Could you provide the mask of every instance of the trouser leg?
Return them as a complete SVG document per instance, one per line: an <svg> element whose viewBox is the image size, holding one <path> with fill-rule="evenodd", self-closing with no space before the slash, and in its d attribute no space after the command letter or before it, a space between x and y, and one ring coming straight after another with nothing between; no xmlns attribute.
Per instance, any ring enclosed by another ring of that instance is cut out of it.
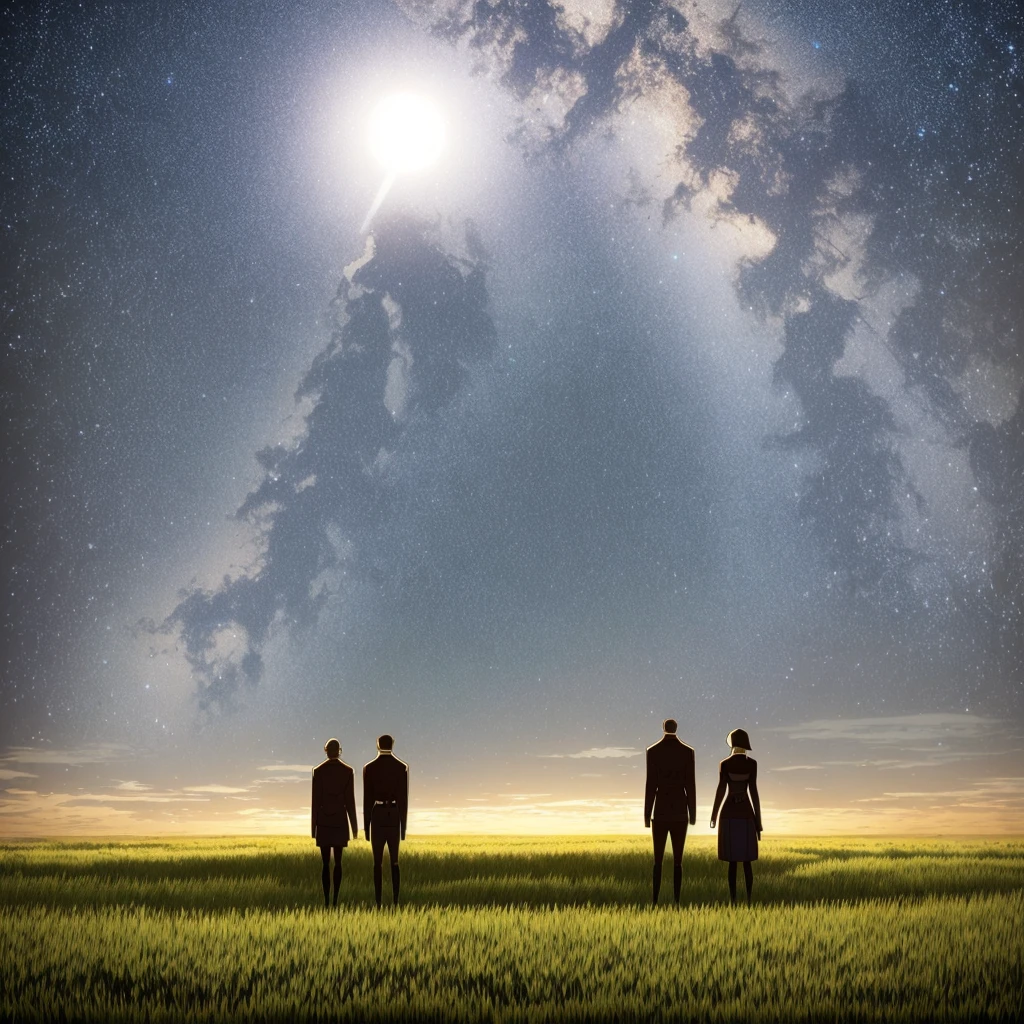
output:
<svg viewBox="0 0 1024 1024"><path fill-rule="evenodd" d="M746 887L747 901L748 907L751 902L753 880L752 865L750 861L744 861L744 875Z"/></svg>
<svg viewBox="0 0 1024 1024"><path fill-rule="evenodd" d="M659 896L662 874L662 865L668 833L668 828L666 824L655 819L651 823L654 852L654 863L652 875L652 905L657 905Z"/></svg>
<svg viewBox="0 0 1024 1024"><path fill-rule="evenodd" d="M330 858L331 850L329 846L319 847L322 859L322 884L325 906L329 906L330 883Z"/></svg>
<svg viewBox="0 0 1024 1024"><path fill-rule="evenodd" d="M376 905L380 908L382 897L382 866L384 847L384 841L379 832L376 828L371 828L371 844L373 856L373 879Z"/></svg>
<svg viewBox="0 0 1024 1024"><path fill-rule="evenodd" d="M678 904L680 899L682 876L682 863L686 834L687 825L685 821L681 823L674 823L670 827L670 833L672 842L673 860L673 888L674 902Z"/></svg>
<svg viewBox="0 0 1024 1024"><path fill-rule="evenodd" d="M338 897L343 875L342 860L343 847L334 847L333 894L333 905L337 906Z"/></svg>
<svg viewBox="0 0 1024 1024"><path fill-rule="evenodd" d="M399 853L400 837L397 828L392 836L391 834L387 839L387 843L391 864L391 875L393 894L393 902L396 906L399 901L400 882Z"/></svg>
<svg viewBox="0 0 1024 1024"><path fill-rule="evenodd" d="M373 849L375 897L379 907L382 900L383 858L385 845L388 849L392 870L393 900L397 903L400 877L398 870L398 863L400 836L398 827L382 826L371 826L371 844Z"/></svg>
<svg viewBox="0 0 1024 1024"><path fill-rule="evenodd" d="M730 895L730 900L734 905L736 898L737 862L730 861L728 871L728 880Z"/></svg>

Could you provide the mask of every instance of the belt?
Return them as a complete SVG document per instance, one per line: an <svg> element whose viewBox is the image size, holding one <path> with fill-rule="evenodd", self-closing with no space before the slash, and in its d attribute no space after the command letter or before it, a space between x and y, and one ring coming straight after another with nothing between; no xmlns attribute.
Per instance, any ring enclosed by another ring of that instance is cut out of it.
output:
<svg viewBox="0 0 1024 1024"><path fill-rule="evenodd" d="M374 802L374 806L397 806L398 802L397 800L378 800Z"/></svg>

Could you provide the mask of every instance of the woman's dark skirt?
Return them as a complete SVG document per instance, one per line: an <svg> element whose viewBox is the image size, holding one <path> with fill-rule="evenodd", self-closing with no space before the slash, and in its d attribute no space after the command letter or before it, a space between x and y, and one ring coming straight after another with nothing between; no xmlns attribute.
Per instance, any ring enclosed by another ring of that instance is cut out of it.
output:
<svg viewBox="0 0 1024 1024"><path fill-rule="evenodd" d="M316 845L319 847L328 847L339 848L348 846L348 831L346 826L328 826L318 825L316 831Z"/></svg>
<svg viewBox="0 0 1024 1024"><path fill-rule="evenodd" d="M743 818L720 818L718 826L718 858L724 861L737 862L758 860L758 844L755 820Z"/></svg>

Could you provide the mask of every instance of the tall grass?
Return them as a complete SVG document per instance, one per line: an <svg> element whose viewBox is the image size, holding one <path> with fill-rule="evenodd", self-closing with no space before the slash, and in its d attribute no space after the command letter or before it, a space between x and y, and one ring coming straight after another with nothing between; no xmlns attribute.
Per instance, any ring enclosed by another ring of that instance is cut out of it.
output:
<svg viewBox="0 0 1024 1024"><path fill-rule="evenodd" d="M479 1020L540 1021L696 1019L708 1021L1019 1020L1024 1010L1019 924L1024 898L1015 896L925 900L910 905L887 900L877 904L730 909L705 907L688 911L579 907L544 911L486 908L376 912L354 908L334 915L307 911L202 914L118 908L65 912L23 907L8 914L0 938L0 1011L6 1019L157 1020Z"/></svg>
<svg viewBox="0 0 1024 1024"><path fill-rule="evenodd" d="M289 837L74 843L41 842L0 844L0 906L28 905L61 908L131 904L166 909L294 908L320 902L320 859L312 841ZM480 906L637 905L649 900L651 853L643 838L457 838L412 840L402 846L403 898L410 905ZM755 864L755 899L762 904L1010 892L1024 888L1024 841L972 842L775 839L762 842L762 859ZM720 902L727 897L725 866L717 860L714 837L694 837L687 841L682 899L688 905ZM368 846L364 841L345 850L342 901L352 906L372 900L372 872Z"/></svg>
<svg viewBox="0 0 1024 1024"><path fill-rule="evenodd" d="M846 1021L1021 1020L1024 1016L1021 922L1024 918L1024 842L988 843L794 840L765 842L757 865L754 908L724 906L725 872L708 840L688 841L682 908L649 906L650 853L643 839L415 840L403 848L403 908L379 912L366 906L372 890L366 849L346 851L345 905L333 912L319 908L319 858L307 840L280 839L105 843L12 843L0 847L0 1016L7 1020L449 1020L482 1021L743 1020Z"/></svg>

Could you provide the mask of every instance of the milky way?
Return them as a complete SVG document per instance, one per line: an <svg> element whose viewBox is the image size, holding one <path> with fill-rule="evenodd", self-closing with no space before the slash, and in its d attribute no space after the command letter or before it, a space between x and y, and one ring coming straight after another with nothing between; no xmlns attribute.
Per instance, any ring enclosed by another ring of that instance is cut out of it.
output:
<svg viewBox="0 0 1024 1024"><path fill-rule="evenodd" d="M404 2L398 5L256 5L249 11L8 12L4 61L5 656L2 740L14 779L38 746L137 750L223 776L225 738L254 737L275 764L315 757L320 731L406 734L438 807L468 795L445 780L445 758L481 760L488 785L512 764L537 794L603 793L628 802L635 755L666 713L682 717L710 766L726 729L744 723L785 760L783 736L851 746L842 757L789 765L823 773L874 746L868 732L820 723L893 720L930 765L979 760L1017 750L1024 711L1024 365L1022 361L1022 21L1012 4L886 5L854 12L831 3ZM446 163L392 193L366 239L357 230L376 186L359 119L392 82L428 90L453 120ZM986 807L1019 819L1019 785L1011 780ZM874 777L842 784L843 802L893 786ZM876 758L878 772L909 763L904 756ZM601 771L550 777L593 760ZM781 809L811 798L787 789Z"/></svg>

